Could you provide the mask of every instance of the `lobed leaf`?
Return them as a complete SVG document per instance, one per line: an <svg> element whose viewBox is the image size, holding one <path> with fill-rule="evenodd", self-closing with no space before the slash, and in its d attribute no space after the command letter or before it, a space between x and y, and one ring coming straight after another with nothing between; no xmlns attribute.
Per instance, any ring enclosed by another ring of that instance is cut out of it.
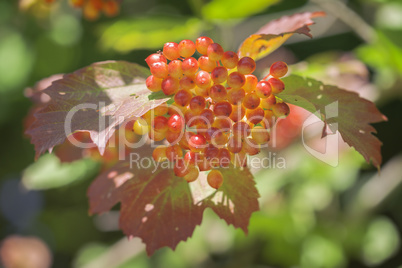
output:
<svg viewBox="0 0 402 268"><path fill-rule="evenodd" d="M284 16L276 20L270 22L257 31L256 33L251 35L243 41L239 48L238 53L240 57L247 56L257 60L266 56L278 48L295 33L304 34L311 38L310 30L308 26L314 24L312 18L323 16L325 16L325 12L307 12L291 15L293 16Z"/></svg>
<svg viewBox="0 0 402 268"><path fill-rule="evenodd" d="M376 133L375 128L369 124L388 120L385 116L379 112L374 103L362 98L356 93L344 90L335 86L325 85L320 82L310 78L305 78L295 75L291 75L282 79L286 89L279 95L285 102L299 106L313 113L319 112L319 115L326 125L328 125L333 131L337 130L348 145L354 147L365 159L368 163L372 162L375 167L379 168L382 162L382 158L380 149L382 143L371 133ZM325 125L323 131L323 136L327 135ZM337 129L334 128L337 123Z"/></svg>
<svg viewBox="0 0 402 268"><path fill-rule="evenodd" d="M183 178L175 177L173 170L163 166L152 165L142 168L136 163L130 168L129 163L126 162L100 175L91 185L88 191L88 195L90 202L90 213L100 213L108 211L117 203L121 202L120 217L120 227L126 235L130 237L135 236L140 237L146 245L147 254L151 255L156 250L162 247L167 246L174 249L180 241L184 241L191 236L196 226L200 224L202 220L203 211L208 207L212 208L218 215L228 223L247 232L247 228L251 214L258 209L258 195L252 175L248 170L230 169L222 170L225 178L223 186L217 191L206 185L204 180L200 178L194 183L188 184ZM141 156L137 159L147 159Z"/></svg>
<svg viewBox="0 0 402 268"><path fill-rule="evenodd" d="M149 100L150 91L145 87L145 79L149 74L147 69L137 64L121 61L108 61L96 63L70 74L66 74L60 79L55 81L47 88L42 91L51 98L46 105L34 114L36 119L30 126L26 132L31 138L31 142L35 145L36 157L48 150L52 151L53 147L64 142L67 137L73 133L79 131L89 132L91 140L97 145L101 154L103 154L107 142L120 124L129 119L135 119L155 107L167 101L170 98L164 98Z"/></svg>

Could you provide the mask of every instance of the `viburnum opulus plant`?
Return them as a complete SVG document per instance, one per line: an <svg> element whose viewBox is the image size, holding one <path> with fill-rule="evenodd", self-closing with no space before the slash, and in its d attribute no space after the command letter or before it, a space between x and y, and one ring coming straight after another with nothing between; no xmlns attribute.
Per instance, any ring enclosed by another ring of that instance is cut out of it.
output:
<svg viewBox="0 0 402 268"><path fill-rule="evenodd" d="M162 51L149 55L145 60L149 68L123 61L111 61L95 63L54 81L49 87L33 89L31 97L37 104L33 112L35 119L26 131L36 148L36 157L58 145L55 149L57 155L64 155L59 151L71 152L72 145L80 141L84 148L75 148L69 161L83 157L94 157L103 163L103 170L90 186L88 193L91 214L107 212L120 202L120 227L126 235L140 237L146 245L148 255L163 246L175 248L179 242L191 236L196 226L201 223L204 209L210 208L229 224L246 232L251 214L258 210L258 194L253 177L247 166L247 155L255 155L267 145L278 118L288 115L290 105L296 105L316 114L325 124L323 138L327 135L328 129L339 132L346 143L352 146L377 168L381 166L380 141L372 134L376 130L369 124L386 120L372 102L361 98L355 93L311 79L289 74L286 63L278 61L267 67L268 71L259 79L253 73L256 67L255 61L271 53L295 33L304 34L311 37L308 26L313 23L311 18L325 15L321 12L306 12L272 21L250 36L241 44L237 52L227 51L207 36L199 37L196 41L183 40L178 43L170 42L165 44ZM145 138L146 142L140 147L130 147L126 140L137 141ZM100 151L95 157L94 147ZM142 160L153 159L151 164Z"/></svg>
<svg viewBox="0 0 402 268"><path fill-rule="evenodd" d="M173 96L174 103L159 106L149 111L134 123L134 132L140 135L148 134L150 139L157 141L166 139L168 145L161 145L154 149L153 156L155 161L169 161L174 162L174 171L176 176L183 177L189 182L196 180L200 171L214 170L208 173L207 180L210 186L217 189L222 185L224 178L220 171L213 168L227 167L231 164L235 167L247 167L247 155L254 155L259 153L260 147L266 145L270 139L269 130L277 118L285 116L289 113L289 106L276 96L284 90L284 84L280 79L289 71L286 63L279 61L272 64L268 75L261 82L253 73L257 65L252 58L246 56L241 58L233 51L225 51L219 44L214 42L211 38L203 36L198 38L195 43L190 40L183 40L179 43L171 42L165 44L162 52L150 55L146 60L152 74L146 80L146 87L153 92L161 91L167 96ZM196 51L201 55L198 59L193 57Z"/></svg>

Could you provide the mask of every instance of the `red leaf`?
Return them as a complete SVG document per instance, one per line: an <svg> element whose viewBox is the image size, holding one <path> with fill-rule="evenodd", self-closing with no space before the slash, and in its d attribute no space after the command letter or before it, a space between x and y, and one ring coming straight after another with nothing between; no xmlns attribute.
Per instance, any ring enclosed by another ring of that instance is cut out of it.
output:
<svg viewBox="0 0 402 268"><path fill-rule="evenodd" d="M136 64L120 61L110 61L92 64L71 74L64 75L62 79L53 82L51 86L42 91L50 96L50 100L45 107L35 113L36 120L25 133L31 136L31 141L35 146L37 157L47 150L52 151L53 147L64 142L67 136L78 131L89 132L91 139L98 147L101 154L103 154L107 142L114 132L117 126L130 118L134 119L160 104L168 100L168 98L158 99L150 99L151 93L145 86L145 79L149 74L147 69ZM65 123L69 113L74 111L70 126L70 131L65 130ZM85 107L75 107L84 103Z"/></svg>
<svg viewBox="0 0 402 268"><path fill-rule="evenodd" d="M373 165L379 168L381 164L382 160L380 148L382 143L373 134L377 131L369 124L388 120L387 118L379 112L374 103L362 98L356 93L344 90L334 86L325 85L320 82L310 78L305 78L294 75L283 78L286 89L279 95L284 101L301 107L313 113L319 112L324 123L334 130L334 124L338 125L337 129L346 143L350 146L354 147L365 159L369 164L371 160ZM323 137L327 134L324 126Z"/></svg>
<svg viewBox="0 0 402 268"><path fill-rule="evenodd" d="M258 194L252 176L248 170L230 169L222 170L225 178L223 186L217 191L208 186L199 187L199 182L205 182L205 178L200 178L195 182L190 184L191 190L188 183L182 178L176 177L171 169L154 168L154 166L147 168L139 168L135 163L131 169L127 162L102 174L93 182L88 191L91 213L100 213L108 211L117 203L121 201L120 227L127 236L136 236L141 238L146 245L147 254L151 255L154 251L164 246L174 249L180 241L184 241L191 236L196 226L201 223L204 209L210 207L226 222L242 229L246 232L250 217L253 212L258 210Z"/></svg>
<svg viewBox="0 0 402 268"><path fill-rule="evenodd" d="M240 46L238 53L240 57L248 56L256 60L266 56L278 48L295 33L304 34L311 38L310 30L308 26L314 24L314 23L311 19L316 17L325 16L325 12L307 12L291 15L293 16L284 16L276 20L270 22L257 31L255 34L249 36Z"/></svg>

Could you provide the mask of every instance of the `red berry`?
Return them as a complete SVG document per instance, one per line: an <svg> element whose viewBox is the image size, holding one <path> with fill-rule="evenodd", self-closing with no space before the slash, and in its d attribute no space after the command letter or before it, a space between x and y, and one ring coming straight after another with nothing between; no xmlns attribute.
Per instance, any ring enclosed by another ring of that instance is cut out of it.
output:
<svg viewBox="0 0 402 268"><path fill-rule="evenodd" d="M185 39L187 40L182 40L178 45L179 52L180 56L184 57L185 58L191 57L195 52L196 50L196 46L193 41L189 40Z"/></svg>
<svg viewBox="0 0 402 268"><path fill-rule="evenodd" d="M244 75L238 72L233 72L228 76L227 81L227 83L229 87L234 88L240 88L244 85L246 80Z"/></svg>
<svg viewBox="0 0 402 268"><path fill-rule="evenodd" d="M162 79L158 78L154 77L156 76L150 75L146 80L146 85L149 90L153 92L157 92L161 90Z"/></svg>
<svg viewBox="0 0 402 268"><path fill-rule="evenodd" d="M168 129L168 119L166 117L162 116L156 116L152 121L152 126L155 131L162 132L166 132Z"/></svg>
<svg viewBox="0 0 402 268"><path fill-rule="evenodd" d="M209 95L213 101L217 102L225 100L227 95L227 91L226 91L225 87L219 84L217 84L210 87L209 91Z"/></svg>
<svg viewBox="0 0 402 268"><path fill-rule="evenodd" d="M254 60L252 58L248 57L244 57L240 59L237 64L237 69L239 73L244 74L244 75L253 73L256 68L256 64Z"/></svg>
<svg viewBox="0 0 402 268"><path fill-rule="evenodd" d="M207 176L207 181L210 186L215 189L217 189L221 187L223 183L223 176L221 172L217 170L213 170L209 172Z"/></svg>
<svg viewBox="0 0 402 268"><path fill-rule="evenodd" d="M165 137L168 142L173 145L174 144L176 144L180 141L181 137L181 132L173 132L169 130L166 133Z"/></svg>
<svg viewBox="0 0 402 268"><path fill-rule="evenodd" d="M198 70L198 62L195 58L191 57L190 57L183 60L182 67L183 74L189 76L193 76Z"/></svg>
<svg viewBox="0 0 402 268"><path fill-rule="evenodd" d="M256 124L260 123L263 120L264 116L264 110L260 107L255 108L257 109L252 110L248 109L246 112L246 117L248 121L249 122L255 125Z"/></svg>
<svg viewBox="0 0 402 268"><path fill-rule="evenodd" d="M181 158L183 155L182 149L179 145L175 144L175 145L168 146L166 149L166 156L169 161L176 161L176 160Z"/></svg>
<svg viewBox="0 0 402 268"><path fill-rule="evenodd" d="M281 93L284 90L285 86L283 82L280 79L276 78L271 78L267 81L270 83L272 89L272 93L276 95L277 94Z"/></svg>
<svg viewBox="0 0 402 268"><path fill-rule="evenodd" d="M278 78L282 77L287 74L288 68L287 64L281 61L277 61L272 64L270 68L270 74L271 76Z"/></svg>
<svg viewBox="0 0 402 268"><path fill-rule="evenodd" d="M228 77L228 72L226 68L221 66L214 68L211 73L211 78L214 83L218 84L222 83L226 81Z"/></svg>
<svg viewBox="0 0 402 268"><path fill-rule="evenodd" d="M213 43L213 40L211 38L204 36L197 38L196 43L196 48L199 53L203 55L206 55L207 53L208 46Z"/></svg>
<svg viewBox="0 0 402 268"><path fill-rule="evenodd" d="M183 107L188 106L192 97L192 95L188 90L182 89L175 94L174 99L175 103Z"/></svg>
<svg viewBox="0 0 402 268"><path fill-rule="evenodd" d="M255 155L259 153L260 151L260 147L254 139L250 138L247 138L243 140L242 149L245 152L249 155Z"/></svg>
<svg viewBox="0 0 402 268"><path fill-rule="evenodd" d="M216 61L212 61L208 56L202 55L204 56L199 57L198 61L199 67L200 69L208 72L212 72L213 69L217 66Z"/></svg>
<svg viewBox="0 0 402 268"><path fill-rule="evenodd" d="M227 96L227 100L233 105L237 105L242 102L245 96L245 90L242 88L236 88L229 90Z"/></svg>
<svg viewBox="0 0 402 268"><path fill-rule="evenodd" d="M209 87L211 83L211 77L209 73L201 70L197 74L195 80L196 85L201 88L209 88Z"/></svg>
<svg viewBox="0 0 402 268"><path fill-rule="evenodd" d="M179 80L172 77L167 77L162 81L162 85L161 85L163 93L168 96L173 94L177 92L180 86L179 81Z"/></svg>
<svg viewBox="0 0 402 268"><path fill-rule="evenodd" d="M224 67L228 69L232 69L236 67L239 59L237 53L236 53L232 51L226 51L222 56L221 61Z"/></svg>
<svg viewBox="0 0 402 268"><path fill-rule="evenodd" d="M204 97L200 96L194 96L190 101L190 108L193 112L197 114L202 112L205 108L206 102Z"/></svg>
<svg viewBox="0 0 402 268"><path fill-rule="evenodd" d="M240 137L238 136L232 136L229 140L227 144L227 148L230 152L235 153L237 153L241 151L242 147L242 141Z"/></svg>
<svg viewBox="0 0 402 268"><path fill-rule="evenodd" d="M226 101L224 101L216 103L213 109L215 116L224 116L228 117L231 113L232 111L232 107L230 103Z"/></svg>
<svg viewBox="0 0 402 268"><path fill-rule="evenodd" d="M179 79L183 74L182 66L182 62L179 60L172 60L168 65L168 67L169 75L174 78Z"/></svg>
<svg viewBox="0 0 402 268"><path fill-rule="evenodd" d="M190 170L189 171L189 166L184 159L180 158L175 162L174 167L174 171L175 175L179 177L183 177L187 174L188 174Z"/></svg>
<svg viewBox="0 0 402 268"><path fill-rule="evenodd" d="M256 95L261 98L266 98L271 95L272 90L271 87L270 83L266 81L263 80L259 82L258 83L255 90Z"/></svg>
<svg viewBox="0 0 402 268"><path fill-rule="evenodd" d="M260 98L254 93L248 93L243 100L243 104L245 108L250 109L255 109L259 106L260 102Z"/></svg>
<svg viewBox="0 0 402 268"><path fill-rule="evenodd" d="M196 85L193 79L193 78L187 76L183 76L180 80L179 84L181 88L189 90L189 89L193 89Z"/></svg>
<svg viewBox="0 0 402 268"><path fill-rule="evenodd" d="M162 62L167 64L167 60L162 54L158 53L154 53L154 54L149 55L145 60L149 67L151 67L152 64L156 62Z"/></svg>
<svg viewBox="0 0 402 268"><path fill-rule="evenodd" d="M173 42L167 42L169 43L165 43L163 49L163 53L166 58L170 60L174 60L180 57L179 51L178 44Z"/></svg>
<svg viewBox="0 0 402 268"><path fill-rule="evenodd" d="M207 54L210 59L214 61L219 61L222 57L224 53L224 51L222 47L217 43L213 43L209 45L207 49Z"/></svg>
<svg viewBox="0 0 402 268"><path fill-rule="evenodd" d="M233 122L237 122L241 120L242 120L246 113L246 110L243 105L239 104L241 105L233 105L232 108L232 112L229 117Z"/></svg>
<svg viewBox="0 0 402 268"><path fill-rule="evenodd" d="M191 136L188 143L191 151L197 152L201 152L205 149L206 143L205 137L199 134L198 134Z"/></svg>
<svg viewBox="0 0 402 268"><path fill-rule="evenodd" d="M150 66L150 70L153 75L157 78L164 78L168 77L169 72L168 67L168 65L164 62L155 62Z"/></svg>
<svg viewBox="0 0 402 268"><path fill-rule="evenodd" d="M183 130L184 126L184 119L180 116L178 114L174 114L169 118L167 123L168 125L169 130L172 132L179 133Z"/></svg>
<svg viewBox="0 0 402 268"><path fill-rule="evenodd" d="M245 137L249 136L249 135L251 131L250 125L248 123L241 121L240 122L236 122L233 126L233 134L234 136Z"/></svg>
<svg viewBox="0 0 402 268"><path fill-rule="evenodd" d="M228 149L224 148L220 148L222 149L219 149L218 157L219 161L219 166L224 167L228 167L230 165L231 159L230 153Z"/></svg>

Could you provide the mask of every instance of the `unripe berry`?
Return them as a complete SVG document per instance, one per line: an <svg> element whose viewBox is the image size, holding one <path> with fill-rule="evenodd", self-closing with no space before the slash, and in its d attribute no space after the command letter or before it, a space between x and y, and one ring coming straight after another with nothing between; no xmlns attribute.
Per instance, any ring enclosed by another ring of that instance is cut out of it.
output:
<svg viewBox="0 0 402 268"><path fill-rule="evenodd" d="M169 43L165 43L163 49L163 54L166 58L170 60L174 60L180 57L179 51L178 44L173 42L167 42Z"/></svg>
<svg viewBox="0 0 402 268"><path fill-rule="evenodd" d="M226 51L222 56L221 61L224 67L228 69L232 69L236 67L238 63L239 58L238 57L237 53L236 53L232 51Z"/></svg>
<svg viewBox="0 0 402 268"><path fill-rule="evenodd" d="M177 92L180 86L179 81L179 80L172 77L167 77L162 81L162 85L161 85L163 93L168 96L173 94Z"/></svg>
<svg viewBox="0 0 402 268"><path fill-rule="evenodd" d="M152 64L156 62L162 62L166 64L167 64L167 60L162 54L158 53L154 53L154 54L149 55L145 60L149 67L151 67Z"/></svg>
<svg viewBox="0 0 402 268"><path fill-rule="evenodd" d="M179 52L180 56L184 57L185 58L191 57L195 52L196 50L196 46L193 41L189 40L186 39L179 42L178 47Z"/></svg>
<svg viewBox="0 0 402 268"><path fill-rule="evenodd" d="M213 101L217 102L225 100L227 96L227 92L224 86L220 85L221 84L217 84L210 87L209 91L209 95Z"/></svg>
<svg viewBox="0 0 402 268"><path fill-rule="evenodd" d="M213 43L209 45L207 49L207 54L210 59L214 61L219 61L222 57L224 53L224 51L222 47L217 43Z"/></svg>
<svg viewBox="0 0 402 268"><path fill-rule="evenodd" d="M143 135L148 133L149 131L149 127L150 127L145 119L141 118L138 118L135 122L133 126L133 131L138 135Z"/></svg>
<svg viewBox="0 0 402 268"><path fill-rule="evenodd" d="M232 107L230 103L226 101L221 101L223 102L219 102L214 105L213 111L216 117L217 116L226 116L226 117L230 116L230 115L232 111Z"/></svg>
<svg viewBox="0 0 402 268"><path fill-rule="evenodd" d="M215 127L224 132L230 132L232 127L232 124L231 119L225 116L220 116L216 117L212 126Z"/></svg>
<svg viewBox="0 0 402 268"><path fill-rule="evenodd" d="M164 78L168 77L169 72L167 63L162 62L155 62L150 66L150 70L152 74L153 75L157 78Z"/></svg>
<svg viewBox="0 0 402 268"><path fill-rule="evenodd" d="M272 75L274 77L279 78L285 76L288 70L288 68L287 64L281 61L276 61L278 62L273 63L270 68L270 75Z"/></svg>
<svg viewBox="0 0 402 268"><path fill-rule="evenodd" d="M155 131L162 132L166 132L168 129L168 119L166 117L162 116L156 116L152 121L152 127Z"/></svg>
<svg viewBox="0 0 402 268"><path fill-rule="evenodd" d="M283 82L280 79L276 78L271 78L267 81L270 83L272 89L272 93L276 95L277 94L281 93L284 90L285 86Z"/></svg>
<svg viewBox="0 0 402 268"><path fill-rule="evenodd" d="M187 182L191 182L195 181L198 177L199 176L199 172L198 167L192 166L190 166L188 167L189 171L184 177L184 178Z"/></svg>
<svg viewBox="0 0 402 268"><path fill-rule="evenodd" d="M162 104L158 106L153 109L154 113L156 116L160 116L164 115L168 113L169 107L168 108L167 104Z"/></svg>
<svg viewBox="0 0 402 268"><path fill-rule="evenodd" d="M193 76L198 70L198 62L195 58L191 57L190 57L183 60L182 67L183 74L187 76Z"/></svg>
<svg viewBox="0 0 402 268"><path fill-rule="evenodd" d="M227 83L229 87L234 88L240 88L244 85L246 80L244 75L239 73L240 72L233 72L228 76L227 81Z"/></svg>
<svg viewBox="0 0 402 268"><path fill-rule="evenodd" d="M211 73L211 78L214 83L218 84L222 83L226 81L228 77L228 72L226 68L221 66L214 68Z"/></svg>
<svg viewBox="0 0 402 268"><path fill-rule="evenodd" d="M210 161L205 158L205 156L201 155L200 154L200 158L197 162L197 165L200 171L206 171L211 170L212 167Z"/></svg>
<svg viewBox="0 0 402 268"><path fill-rule="evenodd" d="M156 131L153 129L152 128L150 132L148 132L148 134L149 138L154 141L163 141L161 140L165 139L166 135L166 131L161 132L157 131Z"/></svg>
<svg viewBox="0 0 402 268"><path fill-rule="evenodd" d="M209 172L207 176L207 181L210 186L215 189L217 189L221 187L223 183L223 176L221 172L217 170L213 170Z"/></svg>
<svg viewBox="0 0 402 268"><path fill-rule="evenodd" d="M240 59L237 65L237 69L239 73L246 75L247 74L251 74L256 68L256 64L255 62L252 58L248 57L244 57Z"/></svg>
<svg viewBox="0 0 402 268"><path fill-rule="evenodd" d="M196 39L196 49L200 54L205 55L207 54L207 50L209 45L213 43L213 40L211 38L204 36L203 36Z"/></svg>
<svg viewBox="0 0 402 268"><path fill-rule="evenodd" d="M256 126L251 129L251 137L254 139L257 144L266 144L270 139L270 135L267 129L264 128L260 126Z"/></svg>
<svg viewBox="0 0 402 268"><path fill-rule="evenodd" d="M261 98L260 106L265 109L272 109L273 106L276 102L276 98L275 96L271 94L271 95L266 98L262 99Z"/></svg>

